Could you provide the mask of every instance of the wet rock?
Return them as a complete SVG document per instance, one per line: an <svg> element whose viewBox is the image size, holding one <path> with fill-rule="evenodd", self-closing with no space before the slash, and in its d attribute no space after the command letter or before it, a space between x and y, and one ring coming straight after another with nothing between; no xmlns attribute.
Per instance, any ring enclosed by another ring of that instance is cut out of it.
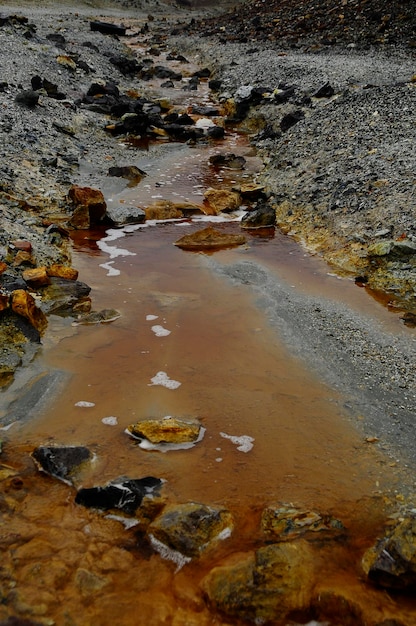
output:
<svg viewBox="0 0 416 626"><path fill-rule="evenodd" d="M50 447L46 446L40 446L33 451L32 456L39 470L44 472L65 482L72 484L74 473L79 470L81 465L92 459L92 455L88 448L81 446Z"/></svg>
<svg viewBox="0 0 416 626"><path fill-rule="evenodd" d="M268 507L262 512L261 526L263 531L268 534L278 537L283 540L309 532L335 531L344 529L342 522L328 515L322 515L316 512L308 510L297 509L289 505L284 505L277 507Z"/></svg>
<svg viewBox="0 0 416 626"><path fill-rule="evenodd" d="M39 99L39 95L36 91L30 90L25 90L20 92L16 95L15 100L18 104L25 106L29 108L35 108L38 103Z"/></svg>
<svg viewBox="0 0 416 626"><path fill-rule="evenodd" d="M204 203L208 209L207 213L210 214L217 215L222 212L232 211L238 209L241 204L241 197L239 193L235 191L231 191L223 189L207 189L204 194Z"/></svg>
<svg viewBox="0 0 416 626"><path fill-rule="evenodd" d="M416 313L414 312L409 311L405 313L404 314L401 318L406 326L410 327L411 328L415 328L416 326Z"/></svg>
<svg viewBox="0 0 416 626"><path fill-rule="evenodd" d="M364 626L369 623L364 617L362 608L349 589L327 589L323 588L318 591L311 604L312 612L318 619L324 623L329 619L331 624L333 623L342 624L342 626Z"/></svg>
<svg viewBox="0 0 416 626"><path fill-rule="evenodd" d="M112 322L121 317L121 313L114 309L104 309L100 311L96 311L88 312L86 314L78 316L77 320L74 323L74 325L94 325L104 323L108 323Z"/></svg>
<svg viewBox="0 0 416 626"><path fill-rule="evenodd" d="M42 296L42 310L48 314L53 313L59 315L71 315L73 312L73 307L81 301L85 300L92 289L86 284L77 280L69 280L64 278L54 277L50 277L50 284L43 289Z"/></svg>
<svg viewBox="0 0 416 626"><path fill-rule="evenodd" d="M314 582L314 559L310 548L306 542L301 540L291 543L271 544L237 561L214 568L202 582L202 587L212 607L228 615L257 623L262 623L279 621L280 623L296 612L301 612L308 608L311 600Z"/></svg>
<svg viewBox="0 0 416 626"><path fill-rule="evenodd" d="M130 181L135 184L137 184L146 176L147 176L146 172L135 166L117 166L113 167L110 167L108 171L108 175L114 177L121 177L126 179Z"/></svg>
<svg viewBox="0 0 416 626"><path fill-rule="evenodd" d="M146 219L146 214L144 210L138 207L132 206L128 206L122 205L116 206L110 205L112 206L107 207L106 216L110 221L117 225L131 224L135 224L144 223Z"/></svg>
<svg viewBox="0 0 416 626"><path fill-rule="evenodd" d="M216 140L224 138L225 134L225 131L223 127L216 125L207 128L206 132L208 137Z"/></svg>
<svg viewBox="0 0 416 626"><path fill-rule="evenodd" d="M365 553L362 564L365 572L369 580L383 587L397 589L416 588L416 513L412 513L402 521L385 537Z"/></svg>
<svg viewBox="0 0 416 626"><path fill-rule="evenodd" d="M201 426L199 422L187 420L170 416L160 419L149 419L140 421L127 427L127 431L133 436L140 439L146 439L152 443L174 443L195 442L199 437Z"/></svg>
<svg viewBox="0 0 416 626"><path fill-rule="evenodd" d="M240 194L243 199L251 201L254 201L265 198L265 189L264 185L256 183L245 183L240 186L239 191Z"/></svg>
<svg viewBox="0 0 416 626"><path fill-rule="evenodd" d="M153 495L159 495L163 482L160 478L146 477L141 479L132 479L122 478L112 482L105 486L101 487L84 488L79 490L76 495L75 502L84 506L97 509L104 510L118 509L130 515L134 515L144 498Z"/></svg>
<svg viewBox="0 0 416 626"><path fill-rule="evenodd" d="M74 208L73 214L68 223L76 229L88 229L93 225L99 224L104 218L106 211L106 203L102 191L88 187L80 187L76 185L72 185L68 193L68 198Z"/></svg>
<svg viewBox="0 0 416 626"><path fill-rule="evenodd" d="M276 222L276 215L275 211L273 207L266 203L261 203L255 210L247 212L241 219L241 228L246 229L259 228L266 227L275 226Z"/></svg>
<svg viewBox="0 0 416 626"><path fill-rule="evenodd" d="M49 279L47 268L44 266L32 269L28 269L23 272L22 275L23 280L32 288L38 288L50 284L50 277Z"/></svg>
<svg viewBox="0 0 416 626"><path fill-rule="evenodd" d="M178 123L171 124L165 124L163 128L170 137L178 141L190 141L188 140L196 141L204 136L204 130L200 128L192 126L188 126Z"/></svg>
<svg viewBox="0 0 416 626"><path fill-rule="evenodd" d="M20 316L28 320L28 321L41 335L47 326L47 320L45 315L41 309L37 307L35 300L28 292L22 289L13 290L11 297L11 309Z"/></svg>
<svg viewBox="0 0 416 626"><path fill-rule="evenodd" d="M182 237L173 244L185 250L212 250L237 246L246 243L246 239L243 235L220 232L211 227L208 227L189 235L186 235Z"/></svg>
<svg viewBox="0 0 416 626"><path fill-rule="evenodd" d="M228 153L224 154L218 154L212 155L209 159L209 163L214 166L219 167L223 167L231 169L240 170L244 169L246 163L246 159L242 156L238 156L233 153Z"/></svg>
<svg viewBox="0 0 416 626"><path fill-rule="evenodd" d="M158 220L177 219L183 217L183 213L172 201L161 200L145 208L145 215L146 219L153 220Z"/></svg>
<svg viewBox="0 0 416 626"><path fill-rule="evenodd" d="M173 505L165 509L148 527L148 536L170 549L190 558L198 557L204 552L215 545L219 541L226 538L231 534L233 526L232 516L227 510L196 503L188 503L180 505Z"/></svg>

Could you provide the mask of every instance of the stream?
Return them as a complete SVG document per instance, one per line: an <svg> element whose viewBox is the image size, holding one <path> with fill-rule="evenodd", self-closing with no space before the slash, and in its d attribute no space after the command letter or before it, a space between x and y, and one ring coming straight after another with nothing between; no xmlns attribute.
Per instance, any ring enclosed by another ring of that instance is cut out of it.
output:
<svg viewBox="0 0 416 626"><path fill-rule="evenodd" d="M256 301L255 294L246 285L232 285L212 267L247 261L257 262L297 292L334 300L374 318L388 329L400 332L400 319L350 279L338 277L320 258L308 254L300 244L277 230L246 231L246 245L207 253L183 251L173 244L183 235L207 226L207 216L73 233L73 266L79 270L79 279L90 285L94 311L114 307L121 316L110 324L74 325L74 319L52 316L37 363L38 372L59 372L59 392L29 421L11 425L7 458L40 445L86 445L95 453L94 463L80 475L82 486L102 485L118 477L157 476L165 481L163 492L167 503L197 502L228 507L235 519L234 535L206 557L179 570L119 522L74 505L72 488L34 472L30 462L22 462L26 499L24 508L14 516L15 532L29 534L28 525L38 529L29 541L39 569L30 571L23 556L16 555L15 566L23 600L36 602L37 616L61 625L197 625L246 623L219 617L206 608L198 583L213 566L226 556L255 549L263 541L258 521L264 506L285 502L338 516L349 530L348 541L335 546L322 545L322 576L377 604L377 591L358 585L358 564L363 550L373 542L384 521L385 494L399 489L399 480L381 452L366 443L349 416L342 395L322 382L289 348ZM123 179L110 179L104 192L107 203L132 203L143 208L159 199L200 203L207 187L230 187L254 178L261 165L247 137L231 130L223 142L191 145L156 141L146 148L125 144L131 162L148 174L137 186L129 187ZM202 440L189 450L144 450L124 432L128 426L141 419L170 416L199 418L205 430ZM208 158L217 153L232 152L247 159L244 170L213 169ZM214 220L216 230L239 233L241 212ZM196 96L176 89L178 107L189 107ZM198 91L198 104L209 102L209 90L203 87ZM43 592L36 591L35 579L43 580ZM77 621L81 596L82 622Z"/></svg>

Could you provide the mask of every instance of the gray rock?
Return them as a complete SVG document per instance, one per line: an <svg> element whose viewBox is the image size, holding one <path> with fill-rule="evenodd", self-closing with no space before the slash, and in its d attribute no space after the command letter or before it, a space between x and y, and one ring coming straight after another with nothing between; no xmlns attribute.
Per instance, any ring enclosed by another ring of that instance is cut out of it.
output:
<svg viewBox="0 0 416 626"><path fill-rule="evenodd" d="M144 210L140 208L133 206L111 206L107 205L106 215L113 223L118 225L138 223L144 223L146 219L146 215Z"/></svg>

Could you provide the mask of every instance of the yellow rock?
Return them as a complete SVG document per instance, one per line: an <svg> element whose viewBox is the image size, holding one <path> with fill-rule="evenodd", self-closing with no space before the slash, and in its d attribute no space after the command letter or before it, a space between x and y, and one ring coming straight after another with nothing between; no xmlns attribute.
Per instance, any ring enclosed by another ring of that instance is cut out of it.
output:
<svg viewBox="0 0 416 626"><path fill-rule="evenodd" d="M13 311L25 318L41 333L44 331L47 325L47 319L43 312L37 307L34 299L27 291L20 289L12 292L11 299L11 306Z"/></svg>
<svg viewBox="0 0 416 626"><path fill-rule="evenodd" d="M213 212L212 214L218 214L224 211L232 211L237 209L241 204L241 196L238 192L219 189L209 189L204 193L205 202Z"/></svg>
<svg viewBox="0 0 416 626"><path fill-rule="evenodd" d="M22 275L24 281L33 287L41 287L50 284L50 281L46 267L45 266L25 270Z"/></svg>
<svg viewBox="0 0 416 626"><path fill-rule="evenodd" d="M188 421L169 416L163 419L151 419L137 422L136 424L128 426L127 430L135 437L144 438L154 444L161 443L179 443L192 442L197 440L200 432L200 425L196 422Z"/></svg>
<svg viewBox="0 0 416 626"><path fill-rule="evenodd" d="M64 278L70 280L77 280L78 276L78 270L74 269L75 268L55 264L50 266L47 270L47 274L51 277L55 277Z"/></svg>

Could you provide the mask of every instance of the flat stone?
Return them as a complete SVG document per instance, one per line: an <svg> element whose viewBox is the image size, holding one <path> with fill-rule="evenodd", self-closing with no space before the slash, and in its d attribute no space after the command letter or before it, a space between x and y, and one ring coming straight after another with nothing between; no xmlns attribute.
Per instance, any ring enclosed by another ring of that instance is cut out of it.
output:
<svg viewBox="0 0 416 626"><path fill-rule="evenodd" d="M146 477L141 479L133 479L121 478L108 484L109 485L80 489L77 493L75 502L90 508L105 510L118 509L130 515L134 515L136 511L141 504L145 496L149 497L152 494L159 495L160 489L163 483L161 479L150 477Z"/></svg>
<svg viewBox="0 0 416 626"><path fill-rule="evenodd" d="M186 235L182 237L173 244L185 250L209 250L225 248L238 246L246 243L246 239L243 235L239 234L226 233L218 231L211 227L208 227L189 235Z"/></svg>
<svg viewBox="0 0 416 626"><path fill-rule="evenodd" d="M169 416L162 419L150 419L141 421L127 427L127 431L137 438L144 438L155 444L160 443L176 443L193 442L197 440L200 433L201 425L197 422L193 422Z"/></svg>
<svg viewBox="0 0 416 626"><path fill-rule="evenodd" d="M262 512L261 526L263 531L278 537L283 540L309 532L335 531L344 529L343 524L338 520L328 515L322 515L314 511L298 509L288 505L284 505L277 507L268 507Z"/></svg>

